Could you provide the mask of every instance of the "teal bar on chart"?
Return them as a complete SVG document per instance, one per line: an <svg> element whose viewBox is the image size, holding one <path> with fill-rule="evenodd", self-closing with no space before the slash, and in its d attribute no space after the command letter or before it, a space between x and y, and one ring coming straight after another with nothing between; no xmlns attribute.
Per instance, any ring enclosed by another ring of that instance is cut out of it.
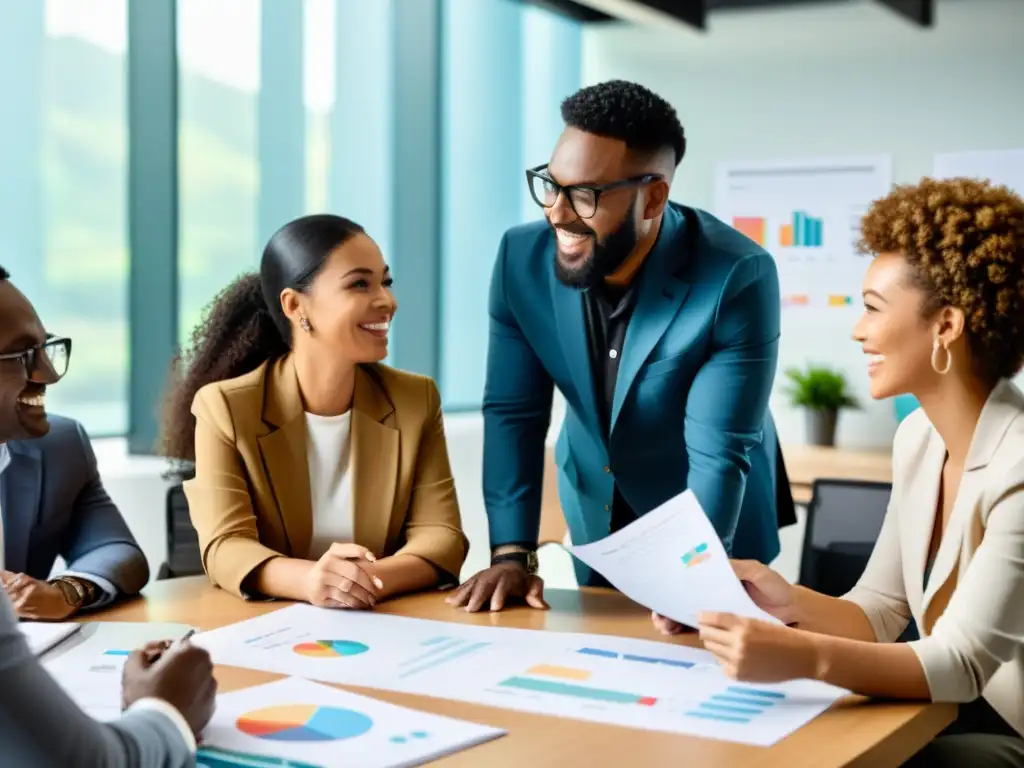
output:
<svg viewBox="0 0 1024 768"><path fill-rule="evenodd" d="M801 212L795 211L793 221L793 245L797 247L807 245L805 227L805 215Z"/></svg>
<svg viewBox="0 0 1024 768"><path fill-rule="evenodd" d="M587 687L553 681L521 677L514 677L500 683L501 687L515 688L523 690L569 696L607 702L628 704L635 703L643 703L651 700L645 697L625 692Z"/></svg>

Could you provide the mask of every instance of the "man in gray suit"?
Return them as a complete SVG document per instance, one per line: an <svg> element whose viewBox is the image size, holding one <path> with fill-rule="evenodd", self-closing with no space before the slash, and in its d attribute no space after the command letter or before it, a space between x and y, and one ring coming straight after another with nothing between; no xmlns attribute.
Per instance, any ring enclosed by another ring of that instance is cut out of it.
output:
<svg viewBox="0 0 1024 768"><path fill-rule="evenodd" d="M21 768L65 768L184 768L195 764L196 738L213 714L216 686L208 653L188 643L155 643L133 653L126 663L123 681L124 716L116 723L102 725L81 711L38 663L19 629L9 597L0 589L0 765ZM44 435L49 427L43 403L46 387L57 382L66 370L71 342L47 335L31 304L8 280L8 273L0 266L0 474L12 471L7 441ZM0 543L0 569L5 549Z"/></svg>
<svg viewBox="0 0 1024 768"><path fill-rule="evenodd" d="M4 567L0 577L18 615L23 619L63 620L83 609L103 607L120 595L137 595L150 577L146 559L100 479L92 446L82 427L74 420L50 415L48 433L35 439L8 442L9 470L0 474L0 508L4 532ZM68 566L57 578L47 581L58 554Z"/></svg>

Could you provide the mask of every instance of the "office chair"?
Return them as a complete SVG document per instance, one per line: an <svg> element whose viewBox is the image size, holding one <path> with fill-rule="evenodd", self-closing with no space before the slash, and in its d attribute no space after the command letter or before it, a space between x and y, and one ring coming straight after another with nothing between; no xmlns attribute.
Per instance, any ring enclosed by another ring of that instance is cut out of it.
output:
<svg viewBox="0 0 1024 768"><path fill-rule="evenodd" d="M891 484L869 481L838 479L817 479L812 486L812 497L807 510L807 520L798 583L819 592L835 597L840 597L854 587L864 571L881 529L891 493ZM912 618L899 641L917 640L920 635Z"/></svg>
<svg viewBox="0 0 1024 768"><path fill-rule="evenodd" d="M807 509L807 520L798 582L811 589L835 597L840 597L851 589L863 573L880 531L891 492L891 483L841 479L816 479L812 487L812 497Z"/></svg>
<svg viewBox="0 0 1024 768"><path fill-rule="evenodd" d="M179 482L168 489L166 501L166 524L168 560L160 568L157 576L158 580L204 574L197 534L191 522L187 500L182 486Z"/></svg>

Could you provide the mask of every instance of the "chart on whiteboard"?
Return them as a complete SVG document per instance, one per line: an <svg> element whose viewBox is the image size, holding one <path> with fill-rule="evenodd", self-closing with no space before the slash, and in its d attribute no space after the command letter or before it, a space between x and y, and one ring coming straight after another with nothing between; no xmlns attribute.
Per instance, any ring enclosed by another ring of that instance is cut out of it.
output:
<svg viewBox="0 0 1024 768"><path fill-rule="evenodd" d="M776 258L784 306L833 309L859 306L860 285L871 257L858 252L860 220L871 203L889 191L891 182L891 159L887 156L824 158L770 162L724 164L719 167L716 182L716 215L763 247Z"/></svg>

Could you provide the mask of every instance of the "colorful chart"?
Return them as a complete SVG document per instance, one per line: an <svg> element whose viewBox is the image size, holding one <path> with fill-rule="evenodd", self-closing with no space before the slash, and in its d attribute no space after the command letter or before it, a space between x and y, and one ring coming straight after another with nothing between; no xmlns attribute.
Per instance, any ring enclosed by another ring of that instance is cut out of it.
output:
<svg viewBox="0 0 1024 768"><path fill-rule="evenodd" d="M711 554L708 550L708 545L706 542L698 545L688 552L684 554L681 558L683 565L687 567L694 567L711 558Z"/></svg>
<svg viewBox="0 0 1024 768"><path fill-rule="evenodd" d="M344 640L318 640L320 641L300 643L294 646L293 651L297 654L305 656L323 658L331 658L357 655L369 651L369 646L360 642Z"/></svg>
<svg viewBox="0 0 1024 768"><path fill-rule="evenodd" d="M373 724L372 718L352 710L323 706L294 704L269 707L249 712L239 717L236 723L238 730L247 735L264 740L298 742L318 742L348 739L359 736L369 731Z"/></svg>
<svg viewBox="0 0 1024 768"><path fill-rule="evenodd" d="M712 695L709 700L701 703L693 710L686 712L686 716L702 719L744 724L767 711L777 703L785 699L785 694L778 691L737 686L729 686L724 693Z"/></svg>
<svg viewBox="0 0 1024 768"><path fill-rule="evenodd" d="M779 231L779 245L783 247L821 247L823 243L823 219L812 217L801 211L794 211L792 223L780 226Z"/></svg>
<svg viewBox="0 0 1024 768"><path fill-rule="evenodd" d="M765 218L761 217L740 217L738 216L733 218L733 227L738 231L748 237L759 245L764 246L767 222Z"/></svg>
<svg viewBox="0 0 1024 768"><path fill-rule="evenodd" d="M580 654L612 659L620 659L624 661L635 662L649 664L657 664L687 669L694 666L694 662L679 660L620 653L613 651L595 648L585 647L575 651Z"/></svg>
<svg viewBox="0 0 1024 768"><path fill-rule="evenodd" d="M514 677L503 681L499 685L503 687L533 692L546 693L611 703L632 704L639 704L645 706L653 706L658 700L654 697L643 696L620 691L594 688L549 680L541 680L524 677Z"/></svg>

